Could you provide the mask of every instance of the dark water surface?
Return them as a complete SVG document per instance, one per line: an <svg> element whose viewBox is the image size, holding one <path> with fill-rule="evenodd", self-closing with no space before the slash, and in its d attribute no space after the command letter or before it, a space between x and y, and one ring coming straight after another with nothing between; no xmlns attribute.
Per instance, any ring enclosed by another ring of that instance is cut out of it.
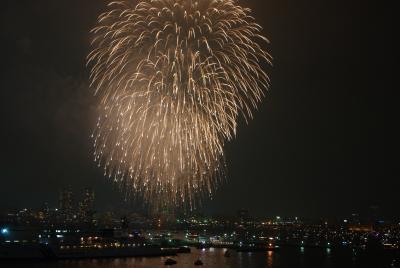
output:
<svg viewBox="0 0 400 268"><path fill-rule="evenodd" d="M367 256L361 257L351 251L347 252L334 252L328 249L303 249L293 248L283 249L277 252L237 253L232 250L230 258L224 256L225 249L217 249L211 248L202 250L196 249L192 249L192 254L179 254L179 256L173 257L178 263L172 267L180 268L193 267L222 268L226 267L243 268L260 268L264 267L269 268L362 268L368 267L375 268L398 267L398 261L391 259L381 259L375 256ZM153 258L135 258L75 260L53 261L0 261L0 268L6 268L12 267L21 268L121 268L158 268L165 267L164 262L167 257L157 257ZM194 262L200 258L204 264L203 266L194 266Z"/></svg>

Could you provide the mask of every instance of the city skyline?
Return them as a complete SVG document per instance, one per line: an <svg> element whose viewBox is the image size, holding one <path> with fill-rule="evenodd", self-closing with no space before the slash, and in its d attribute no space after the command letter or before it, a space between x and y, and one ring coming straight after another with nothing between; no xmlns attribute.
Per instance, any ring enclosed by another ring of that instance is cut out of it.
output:
<svg viewBox="0 0 400 268"><path fill-rule="evenodd" d="M226 144L227 178L203 208L208 212L217 214L233 208L246 207L258 214L283 214L312 216L349 214L376 205L380 207L383 215L397 216L396 203L400 202L397 192L397 180L390 176L386 161L385 125L383 121L385 96L382 89L383 81L388 88L394 84L384 78L393 73L387 60L391 52L384 42L386 33L377 26L367 26L379 22L379 17L367 3L360 4L341 1L335 3L274 1L267 2L250 0L244 3L252 9L264 32L271 40L271 51L274 56L274 66L271 70L272 88L250 124L240 123L237 139ZM106 9L104 4L97 1L57 1L44 1L39 4L9 1L4 12L2 28L4 33L5 63L8 67L4 72L2 99L2 120L6 126L0 137L4 142L1 179L7 183L0 190L2 198L0 209L23 207L27 204L41 205L41 199L54 200L54 193L62 186L71 185L73 189L92 187L98 193L100 206L124 203L124 198L111 180L106 179L93 160L90 137L95 119L94 105L88 85L85 57L89 49L88 31L94 26L97 15ZM370 57L371 51L379 52L380 57Z"/></svg>
<svg viewBox="0 0 400 268"><path fill-rule="evenodd" d="M266 0L6 0L2 4L0 24L2 60L1 96L0 227L0 268L61 268L74 267L97 268L139 268L188 267L227 268L400 268L400 199L398 178L394 175L393 132L386 127L391 123L388 89L394 88L397 71L393 22L371 1Z"/></svg>
<svg viewBox="0 0 400 268"><path fill-rule="evenodd" d="M77 191L72 190L71 185L60 189L55 193L53 200L43 200L38 206L28 206L16 207L0 210L0 214L6 215L16 213L32 213L47 214L51 211L54 213L59 213L63 221L70 222L75 222L88 223L93 220L93 216L105 213L114 213L117 215L123 216L130 213L151 219L155 215L161 214L167 212L162 210L153 212L147 206L133 206L123 201L117 206L115 205L106 207L98 203L95 197L98 196L94 190L88 187L82 188ZM344 213L333 216L328 214L313 216L298 214L289 214L284 212L276 214L269 212L262 214L255 213L251 208L241 207L232 207L223 213L213 213L201 208L194 210L181 210L177 208L167 211L174 219L178 219L182 217L194 216L224 218L229 219L235 218L262 219L272 219L276 218L314 221L327 220L335 222L347 221L352 222L356 222L358 218L359 223L374 222L390 222L395 223L400 220L400 216L389 216L382 214L382 209L376 205L370 205L358 210L354 210L350 213Z"/></svg>

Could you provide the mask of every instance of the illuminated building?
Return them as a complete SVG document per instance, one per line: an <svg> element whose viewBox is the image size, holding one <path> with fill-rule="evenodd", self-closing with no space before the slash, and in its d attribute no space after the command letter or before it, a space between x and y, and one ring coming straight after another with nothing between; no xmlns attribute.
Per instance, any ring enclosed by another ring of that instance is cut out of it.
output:
<svg viewBox="0 0 400 268"><path fill-rule="evenodd" d="M245 223L249 221L250 221L250 215L249 211L245 209L242 209L237 211L237 216L241 224Z"/></svg>
<svg viewBox="0 0 400 268"><path fill-rule="evenodd" d="M86 188L84 191L83 197L80 203L79 204L79 209L78 213L79 217L80 220L87 223L92 221L93 216L94 212L94 204L95 194L93 190L94 189Z"/></svg>
<svg viewBox="0 0 400 268"><path fill-rule="evenodd" d="M67 222L71 222L73 219L73 194L70 188L65 188L61 190L59 198L59 206L60 214L62 218L63 221Z"/></svg>

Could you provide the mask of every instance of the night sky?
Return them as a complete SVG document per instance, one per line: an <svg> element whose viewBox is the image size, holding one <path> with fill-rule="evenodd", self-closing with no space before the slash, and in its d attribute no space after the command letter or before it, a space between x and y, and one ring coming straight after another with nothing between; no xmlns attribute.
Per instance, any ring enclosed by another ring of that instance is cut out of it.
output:
<svg viewBox="0 0 400 268"><path fill-rule="evenodd" d="M310 216L345 216L354 212L367 213L371 205L379 206L381 215L392 216L398 214L395 203L400 203L398 180L388 174L387 145L384 120L386 99L385 90L394 86L389 78L394 76L391 47L392 30L381 25L381 16L376 8L365 1L240 0L240 4L252 8L257 21L264 27L264 33L272 41L269 49L274 58L274 68L267 68L272 80L272 87L253 119L248 125L241 123L237 138L226 146L226 157L228 169L227 183L221 185L213 200L205 205L204 210L209 213L228 214L239 208L248 208L253 215ZM59 189L69 185L78 193L84 186L96 189L98 209L111 209L121 203L120 195L114 185L104 177L93 161L92 141L89 137L94 126L96 117L95 99L88 87L88 71L85 66L85 58L89 50L90 30L95 24L97 15L106 10L105 0L7 0L2 3L0 30L2 51L1 92L1 163L0 209L39 207L46 201L56 207Z"/></svg>

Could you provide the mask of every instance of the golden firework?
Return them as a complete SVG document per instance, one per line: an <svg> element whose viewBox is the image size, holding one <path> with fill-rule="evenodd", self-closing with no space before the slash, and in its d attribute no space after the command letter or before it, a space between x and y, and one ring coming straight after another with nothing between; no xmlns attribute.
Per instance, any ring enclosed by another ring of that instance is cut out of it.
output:
<svg viewBox="0 0 400 268"><path fill-rule="evenodd" d="M106 174L132 191L141 194L147 202L154 204L178 205L185 204L192 208L203 194L211 195L223 175L224 165L224 142L235 137L239 115L248 120L269 87L269 78L261 67L263 63L271 64L271 57L262 45L269 41L261 34L261 28L250 15L250 10L237 5L235 0L126 0L109 3L109 11L100 15L97 26L92 30L94 37L92 44L93 50L88 56L88 63L91 67L91 84L100 98L98 123L93 136L96 162L103 167Z"/></svg>

